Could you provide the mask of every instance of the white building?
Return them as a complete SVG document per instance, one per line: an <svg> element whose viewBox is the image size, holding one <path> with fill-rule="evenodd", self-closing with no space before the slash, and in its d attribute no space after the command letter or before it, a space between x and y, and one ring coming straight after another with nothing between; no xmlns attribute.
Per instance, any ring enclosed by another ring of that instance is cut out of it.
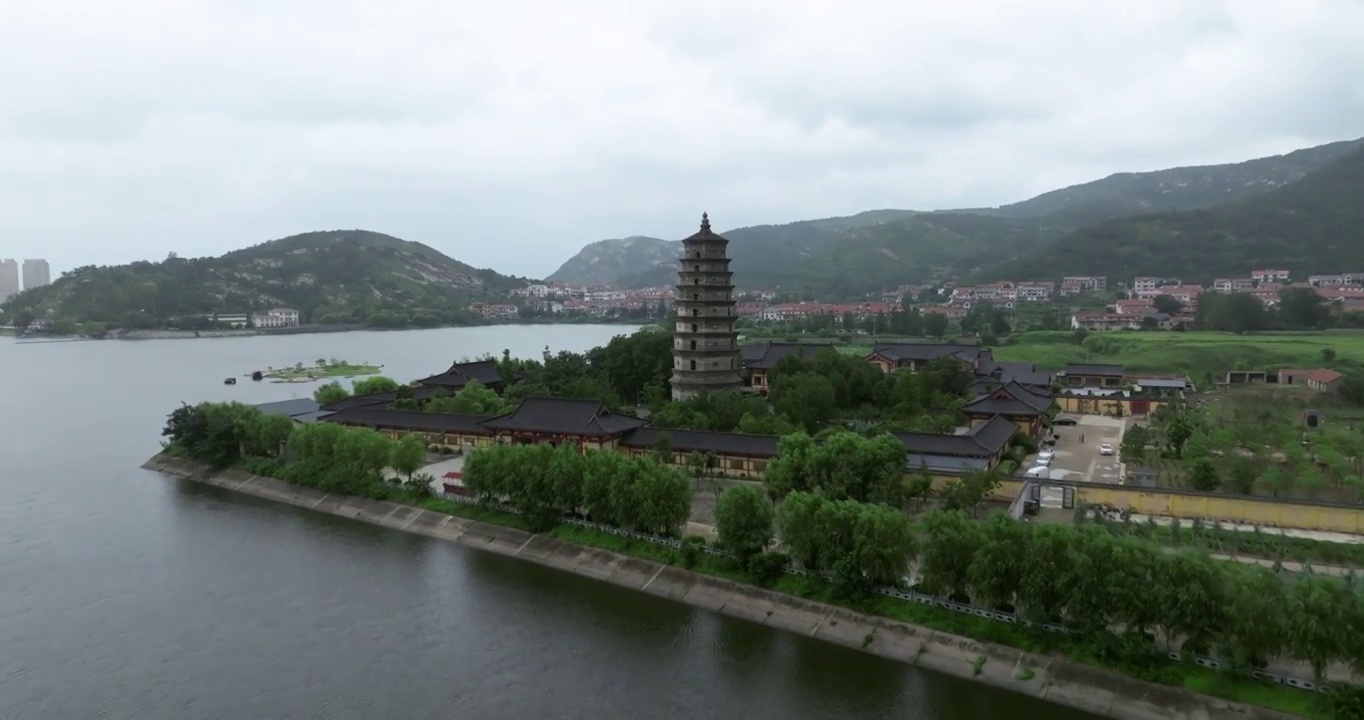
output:
<svg viewBox="0 0 1364 720"><path fill-rule="evenodd" d="M247 327L250 319L248 315L243 313L208 313L206 318L218 324L226 326L235 329Z"/></svg>
<svg viewBox="0 0 1364 720"><path fill-rule="evenodd" d="M279 328L298 327L300 323L300 315L297 310L286 308L275 308L262 313L258 313L253 316L254 325L258 328Z"/></svg>

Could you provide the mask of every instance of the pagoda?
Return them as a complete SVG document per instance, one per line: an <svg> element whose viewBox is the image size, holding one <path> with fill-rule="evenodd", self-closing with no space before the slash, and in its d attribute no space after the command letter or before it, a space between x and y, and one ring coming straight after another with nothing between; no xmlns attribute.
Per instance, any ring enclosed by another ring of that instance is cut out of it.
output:
<svg viewBox="0 0 1364 720"><path fill-rule="evenodd" d="M700 230L683 240L675 302L677 312L674 335L673 353L672 398L680 401L702 393L739 391L743 384L740 374L741 364L735 327L737 315L729 258L727 254L728 240L712 231L707 213L703 213Z"/></svg>

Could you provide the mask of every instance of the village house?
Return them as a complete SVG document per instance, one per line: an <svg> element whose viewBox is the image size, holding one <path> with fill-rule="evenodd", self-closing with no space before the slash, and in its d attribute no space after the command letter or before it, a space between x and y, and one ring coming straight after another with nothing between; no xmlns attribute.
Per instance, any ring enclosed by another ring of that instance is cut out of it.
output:
<svg viewBox="0 0 1364 720"><path fill-rule="evenodd" d="M1088 293L1106 291L1107 282L1105 277L1078 276L1063 277L1059 292L1060 296L1070 296Z"/></svg>
<svg viewBox="0 0 1364 720"><path fill-rule="evenodd" d="M1344 375L1334 370L1318 368L1319 369L1283 369L1277 372L1277 383L1285 385L1291 385L1307 387L1320 392L1332 392L1338 389L1340 384L1344 380Z"/></svg>
<svg viewBox="0 0 1364 720"><path fill-rule="evenodd" d="M254 326L263 329L273 329L299 327L300 323L300 314L297 310L286 308L274 308L261 313L253 314L252 321Z"/></svg>
<svg viewBox="0 0 1364 720"><path fill-rule="evenodd" d="M1117 300L1112 307L1114 314L1121 315L1127 315L1143 317L1154 310L1152 301L1144 299L1133 299L1129 300Z"/></svg>
<svg viewBox="0 0 1364 720"><path fill-rule="evenodd" d="M1155 290L1161 282L1161 278L1142 276L1135 278L1131 290L1135 293L1145 291Z"/></svg>
<svg viewBox="0 0 1364 720"><path fill-rule="evenodd" d="M1101 331L1124 330L1137 330L1142 328L1144 316L1114 313L1090 312L1072 313L1071 320L1071 329L1076 330Z"/></svg>
<svg viewBox="0 0 1364 720"><path fill-rule="evenodd" d="M471 310L478 313L485 318L490 319L511 319L519 317L519 309L516 305L504 304L476 303L470 306Z"/></svg>
<svg viewBox="0 0 1364 720"><path fill-rule="evenodd" d="M1018 302L1042 302L1050 300L1054 291L1055 284L1050 282L1023 282L1018 285L1016 295Z"/></svg>
<svg viewBox="0 0 1364 720"><path fill-rule="evenodd" d="M1289 281L1290 277L1290 271L1281 269L1264 269L1251 271L1251 280L1258 282L1280 282L1285 283Z"/></svg>

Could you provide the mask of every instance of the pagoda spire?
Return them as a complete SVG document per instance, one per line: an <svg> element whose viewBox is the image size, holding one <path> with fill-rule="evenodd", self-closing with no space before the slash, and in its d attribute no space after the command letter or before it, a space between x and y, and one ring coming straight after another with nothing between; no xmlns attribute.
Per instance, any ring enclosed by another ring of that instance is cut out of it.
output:
<svg viewBox="0 0 1364 720"><path fill-rule="evenodd" d="M709 232L711 228L707 212L703 212L700 228L702 232Z"/></svg>

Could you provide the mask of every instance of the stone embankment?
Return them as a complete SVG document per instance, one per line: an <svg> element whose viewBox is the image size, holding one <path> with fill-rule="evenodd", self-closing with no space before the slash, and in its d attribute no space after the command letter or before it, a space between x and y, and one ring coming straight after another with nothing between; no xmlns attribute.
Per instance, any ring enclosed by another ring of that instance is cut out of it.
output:
<svg viewBox="0 0 1364 720"><path fill-rule="evenodd" d="M905 663L988 684L1119 720L1287 720L1289 715L1143 681L1062 658L1032 654L842 608L716 578L675 567L513 529L395 503L332 494L234 470L215 472L199 463L157 455L142 467L254 496L444 540L529 561L768 626L842 645Z"/></svg>

